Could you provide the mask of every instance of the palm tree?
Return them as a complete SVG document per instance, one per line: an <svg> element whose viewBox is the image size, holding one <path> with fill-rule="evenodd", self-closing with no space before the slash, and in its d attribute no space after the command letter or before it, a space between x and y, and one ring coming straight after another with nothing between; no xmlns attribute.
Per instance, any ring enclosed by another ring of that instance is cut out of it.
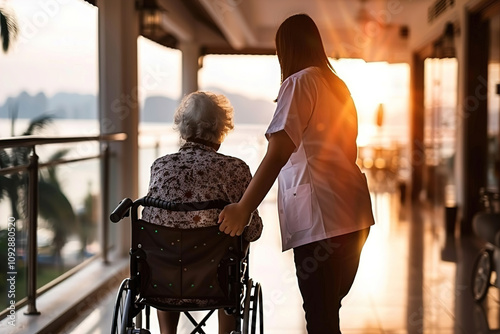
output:
<svg viewBox="0 0 500 334"><path fill-rule="evenodd" d="M13 40L16 38L18 30L18 26L13 14L8 13L5 8L0 7L0 38L2 45L3 52L7 52Z"/></svg>
<svg viewBox="0 0 500 334"><path fill-rule="evenodd" d="M62 262L61 251L66 242L68 235L76 229L75 223L76 219L74 211L71 204L65 195L61 187L56 171L56 167L51 166L40 172L38 185L39 189L39 193L44 195L39 197L39 213L41 217L45 219L54 234L53 245L53 255L58 265L62 266ZM9 199L13 217L17 220L20 218L25 218L24 210L27 196L26 192L27 178L27 173L20 172L8 175L0 175L0 200L5 197ZM24 165L29 164L29 156L32 150L27 147L18 147L8 150L0 149L0 168ZM43 115L32 120L22 135L30 135L37 134L51 124L53 117L49 115ZM48 161L59 160L67 154L69 150L58 150ZM11 113L13 127L17 113L15 109Z"/></svg>
<svg viewBox="0 0 500 334"><path fill-rule="evenodd" d="M26 198L22 190L27 184L27 174L19 172L20 173L14 173L9 176L4 175L0 175L0 200L6 197L10 200L12 216L16 219L25 218L20 214L24 211L18 209L24 205ZM17 147L10 150L0 149L0 168L4 168L23 165L27 165L29 162L29 157L31 150L29 147ZM30 122L27 129L23 132L23 136L36 134L46 128L52 121L52 116L47 115L43 115L34 119ZM14 136L13 132L15 121L17 117L17 106L16 104L10 113L11 121L11 135Z"/></svg>
<svg viewBox="0 0 500 334"><path fill-rule="evenodd" d="M57 175L55 166L49 166L45 171L40 172L39 187L39 193L44 195L39 197L39 215L46 220L54 234L53 242L53 255L57 263L62 269L63 265L61 251L66 243L67 238L75 229L76 216L71 204L65 195L62 189ZM50 157L49 161L54 161L62 159L70 150L59 150Z"/></svg>
<svg viewBox="0 0 500 334"><path fill-rule="evenodd" d="M92 193L91 188L91 184L89 181L88 186L87 194L84 199L83 206L83 210L78 211L77 217L79 232L78 234L80 238L81 247L80 254L80 258L83 259L86 257L86 247L89 241L94 238L92 226L95 221L94 213L96 209L94 199L95 197Z"/></svg>

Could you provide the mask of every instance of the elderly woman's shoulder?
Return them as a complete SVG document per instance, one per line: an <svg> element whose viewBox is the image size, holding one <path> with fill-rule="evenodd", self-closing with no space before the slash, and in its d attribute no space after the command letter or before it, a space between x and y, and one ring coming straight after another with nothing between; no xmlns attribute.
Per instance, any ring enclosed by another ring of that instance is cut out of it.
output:
<svg viewBox="0 0 500 334"><path fill-rule="evenodd" d="M153 165L164 164L176 161L180 159L180 155L179 152L174 153L168 154L159 157L154 160Z"/></svg>
<svg viewBox="0 0 500 334"><path fill-rule="evenodd" d="M247 164L242 160L239 158L233 156L227 155L221 153L217 153L217 156L220 158L219 161L222 164L228 165L227 164L238 166L248 169L249 168Z"/></svg>

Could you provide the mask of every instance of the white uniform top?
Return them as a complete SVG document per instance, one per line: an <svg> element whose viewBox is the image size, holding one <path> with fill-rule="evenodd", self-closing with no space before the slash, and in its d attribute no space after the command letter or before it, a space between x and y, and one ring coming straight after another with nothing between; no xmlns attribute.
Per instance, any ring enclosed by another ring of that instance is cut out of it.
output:
<svg viewBox="0 0 500 334"><path fill-rule="evenodd" d="M297 147L279 174L278 205L283 251L312 242L364 229L374 224L370 196L365 175L360 170L356 164L357 149L355 142L357 134L357 119L355 106L350 96L344 104L334 94L318 67L309 67L288 77L282 84L278 97L276 111L266 133L266 138L283 129Z"/></svg>

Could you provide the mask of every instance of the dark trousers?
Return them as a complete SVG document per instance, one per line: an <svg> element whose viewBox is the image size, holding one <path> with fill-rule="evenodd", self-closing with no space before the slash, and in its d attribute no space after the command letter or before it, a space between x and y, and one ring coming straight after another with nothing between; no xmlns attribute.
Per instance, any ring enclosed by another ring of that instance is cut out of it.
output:
<svg viewBox="0 0 500 334"><path fill-rule="evenodd" d="M299 287L302 296L307 324L307 334L341 334L339 324L339 312L342 300L348 293L353 283L358 268L361 250L369 234L369 228L363 230L315 242L294 248L294 258Z"/></svg>

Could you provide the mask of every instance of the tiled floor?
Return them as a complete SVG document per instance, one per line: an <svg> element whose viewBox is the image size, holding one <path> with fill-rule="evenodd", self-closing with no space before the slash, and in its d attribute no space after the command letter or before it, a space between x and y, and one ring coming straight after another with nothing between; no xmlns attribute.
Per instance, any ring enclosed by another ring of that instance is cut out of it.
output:
<svg viewBox="0 0 500 334"><path fill-rule="evenodd" d="M446 237L443 226L444 209L416 205L411 208L401 208L397 194L384 193L373 196L373 200L377 223L372 229L364 249L358 274L350 294L345 298L341 312L341 325L343 334L421 334L473 334L500 333L500 313L498 288L491 288L486 301L477 305L471 297L469 282L473 260L482 244L475 239ZM266 224L263 236L252 248L251 276L262 284L264 292L265 332L269 334L305 334L304 318L294 274L291 252L281 253L277 218L273 198L261 205L261 213ZM77 319L65 329L64 333L109 333L111 313L114 296L110 292L96 308L83 319ZM216 333L216 324L212 321L207 325L206 333ZM183 323L178 333L188 333L187 324ZM159 333L154 318L152 333Z"/></svg>

